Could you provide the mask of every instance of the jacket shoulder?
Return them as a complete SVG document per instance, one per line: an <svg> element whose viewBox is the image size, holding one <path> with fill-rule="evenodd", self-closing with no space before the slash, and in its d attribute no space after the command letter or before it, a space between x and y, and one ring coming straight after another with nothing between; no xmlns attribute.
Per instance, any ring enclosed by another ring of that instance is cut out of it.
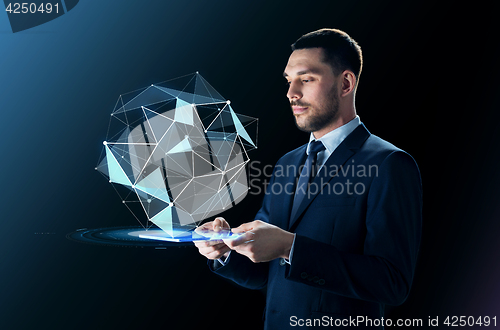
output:
<svg viewBox="0 0 500 330"><path fill-rule="evenodd" d="M307 143L303 145L291 151L290 151L284 155L278 160L277 164L284 163L289 163L293 160L304 155L308 144Z"/></svg>
<svg viewBox="0 0 500 330"><path fill-rule="evenodd" d="M363 154L365 159L370 159L374 163L378 163L378 164L389 161L399 159L404 160L408 163L412 163L418 168L415 160L410 154L403 150L397 147L391 143L375 135L371 134L359 151Z"/></svg>

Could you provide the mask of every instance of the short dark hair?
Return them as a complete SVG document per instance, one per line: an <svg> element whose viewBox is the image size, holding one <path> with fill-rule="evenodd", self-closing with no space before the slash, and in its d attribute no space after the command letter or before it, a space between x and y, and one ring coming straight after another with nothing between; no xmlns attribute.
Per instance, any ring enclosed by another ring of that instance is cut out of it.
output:
<svg viewBox="0 0 500 330"><path fill-rule="evenodd" d="M291 45L292 51L300 49L315 48L323 48L325 56L323 60L331 66L334 74L337 75L341 74L345 70L349 70L353 72L356 77L356 86L361 73L363 61L361 48L354 39L352 39L346 32L336 29L324 28L319 30L308 33L300 37L296 42Z"/></svg>

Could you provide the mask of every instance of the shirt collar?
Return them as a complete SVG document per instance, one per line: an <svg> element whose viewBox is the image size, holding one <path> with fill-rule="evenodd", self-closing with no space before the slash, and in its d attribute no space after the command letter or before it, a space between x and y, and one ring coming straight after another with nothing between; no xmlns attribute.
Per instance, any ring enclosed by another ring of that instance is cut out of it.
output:
<svg viewBox="0 0 500 330"><path fill-rule="evenodd" d="M325 147L328 154L331 154L342 142L361 122L359 116L356 117L344 125L333 130L321 137L318 141L321 141ZM315 140L313 133L311 133L309 142L307 147L306 152L309 155L310 146L311 142Z"/></svg>

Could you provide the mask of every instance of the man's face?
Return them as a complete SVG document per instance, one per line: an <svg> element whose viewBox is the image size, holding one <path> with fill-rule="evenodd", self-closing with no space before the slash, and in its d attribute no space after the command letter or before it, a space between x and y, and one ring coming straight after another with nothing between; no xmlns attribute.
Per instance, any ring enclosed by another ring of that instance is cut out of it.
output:
<svg viewBox="0 0 500 330"><path fill-rule="evenodd" d="M323 62L323 48L311 48L295 50L290 57L284 72L284 75L289 85L287 96L290 102L293 113L295 117L297 127L301 130L308 132L316 132L326 127L337 119L339 107L337 85L332 69L329 64Z"/></svg>

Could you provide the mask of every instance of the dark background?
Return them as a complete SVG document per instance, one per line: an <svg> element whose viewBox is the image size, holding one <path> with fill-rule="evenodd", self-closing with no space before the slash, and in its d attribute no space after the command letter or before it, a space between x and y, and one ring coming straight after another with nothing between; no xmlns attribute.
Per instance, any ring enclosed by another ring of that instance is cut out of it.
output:
<svg viewBox="0 0 500 330"><path fill-rule="evenodd" d="M119 95L155 83L197 71L228 100L237 112L259 118L259 148L249 155L263 164L274 164L280 156L307 141L308 136L295 128L285 95L286 88L282 73L290 52L289 46L302 34L325 26L343 29L359 42L364 52L364 66L356 99L358 113L369 130L410 153L420 166L424 190L424 227L420 258L411 294L405 303L391 311L390 317L423 318L452 315L500 317L500 221L498 162L500 158L498 119L498 24L494 23L493 8L481 7L480 3L440 5L418 1L148 1L82 1L70 12L50 22L19 33L12 33L6 14L0 14L0 217L0 329L119 329L158 328L179 329L216 325L219 329L260 328L264 294L242 289L210 273L194 246L161 250L90 245L67 240L66 234L80 228L137 225L107 181L94 170L102 148L110 114ZM241 204L223 214L233 225L252 220L262 197L250 195Z"/></svg>

